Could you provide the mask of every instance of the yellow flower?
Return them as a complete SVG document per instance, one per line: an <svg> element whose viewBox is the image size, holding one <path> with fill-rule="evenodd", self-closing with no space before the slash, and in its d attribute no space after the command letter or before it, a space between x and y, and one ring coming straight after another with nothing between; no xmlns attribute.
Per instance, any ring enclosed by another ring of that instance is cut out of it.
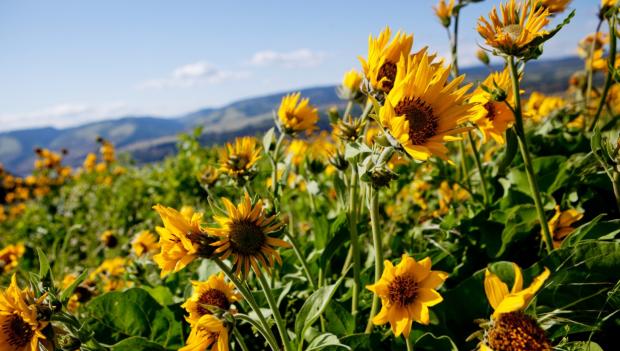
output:
<svg viewBox="0 0 620 351"><path fill-rule="evenodd" d="M122 257L115 257L103 261L94 271L90 273L88 280L93 283L97 282L101 282L104 292L118 290L130 285L123 277L124 273L126 272L127 260Z"/></svg>
<svg viewBox="0 0 620 351"><path fill-rule="evenodd" d="M617 6L617 4L618 0L601 0L601 6L604 10L605 9L609 8L613 6Z"/></svg>
<svg viewBox="0 0 620 351"><path fill-rule="evenodd" d="M552 351L552 346L544 330L540 327L535 319L520 311L502 314L497 318L493 320L485 334L484 340L480 345L479 351L502 351L506 350L531 351Z"/></svg>
<svg viewBox="0 0 620 351"><path fill-rule="evenodd" d="M172 208L157 205L153 207L159 214L165 226L155 228L160 237L159 242L161 250L159 254L154 255L153 259L162 270L160 275L163 277L172 272L178 272L190 263L198 256L200 247L200 237L204 236L201 229L202 213L195 213L190 209L181 213Z"/></svg>
<svg viewBox="0 0 620 351"><path fill-rule="evenodd" d="M403 335L408 338L413 321L423 324L428 324L430 320L428 307L434 306L444 300L436 290L447 278L448 273L431 270L431 260L428 256L419 262L403 253L400 263L395 266L388 260L384 261L385 267L380 280L374 284L366 287L380 297L382 302L382 307L379 313L373 318L372 322L377 325L382 325L389 322L395 336Z"/></svg>
<svg viewBox="0 0 620 351"><path fill-rule="evenodd" d="M479 33L485 40L486 44L499 50L506 54L520 56L532 41L548 32L542 29L549 23L549 10L543 7L536 9L531 0L526 1L522 1L520 6L513 0L508 0L507 3L500 4L500 17L495 6L489 14L489 21L481 16L478 21L477 29Z"/></svg>
<svg viewBox="0 0 620 351"><path fill-rule="evenodd" d="M351 99L355 98L360 91L360 87L363 77L357 70L353 69L345 73L342 84L344 94L346 99Z"/></svg>
<svg viewBox="0 0 620 351"><path fill-rule="evenodd" d="M226 148L221 150L220 155L220 171L228 173L232 177L239 178L251 174L256 163L260 159L261 149L256 139L252 137L240 137L235 139L234 144L228 143L226 144Z"/></svg>
<svg viewBox="0 0 620 351"><path fill-rule="evenodd" d="M105 247L112 248L116 247L118 243L118 239L117 238L111 230L105 230L100 236L100 240Z"/></svg>
<svg viewBox="0 0 620 351"><path fill-rule="evenodd" d="M228 340L228 330L222 321L212 315L208 314L201 317L198 321L192 328L189 336L184 347L180 348L179 351L203 351L207 350L212 351L229 351Z"/></svg>
<svg viewBox="0 0 620 351"><path fill-rule="evenodd" d="M281 229L282 225L275 216L267 216L263 211L261 199L253 206L249 195L246 191L243 201L237 207L227 198L221 199L227 211L227 216L216 216L212 217L220 226L206 229L211 234L221 238L212 245L218 248L213 253L221 255L221 259L225 259L232 255L237 274L243 273L246 277L251 267L256 274L260 274L260 265L268 270L274 266L274 259L282 265L281 257L275 247L289 247L288 242L269 236Z"/></svg>
<svg viewBox="0 0 620 351"><path fill-rule="evenodd" d="M583 114L581 114L575 118L567 123L566 124L567 127L571 129L581 129L584 127L585 119Z"/></svg>
<svg viewBox="0 0 620 351"><path fill-rule="evenodd" d="M115 149L113 144L108 141L102 139L101 143L102 145L100 149L100 152L104 161L105 162L109 164L110 163L114 162L115 158Z"/></svg>
<svg viewBox="0 0 620 351"><path fill-rule="evenodd" d="M398 32L390 43L391 32L390 28L386 27L377 38L373 38L370 34L369 41L368 58L366 59L359 57L366 78L370 84L374 89L385 93L389 93L395 83L398 68L397 64L402 56L408 57L411 51L413 43L413 36Z"/></svg>
<svg viewBox="0 0 620 351"><path fill-rule="evenodd" d="M154 251L158 251L160 247L158 241L155 235L148 230L144 230L138 233L138 234L131 243L133 251L136 256L140 257Z"/></svg>
<svg viewBox="0 0 620 351"><path fill-rule="evenodd" d="M39 340L47 339L41 331L48 325L48 321L41 321L37 319L38 310L37 306L45 299L45 295L36 300L33 291L27 288L22 290L18 287L15 274L13 275L9 287L0 293L0 349L4 351L35 351L39 350Z"/></svg>
<svg viewBox="0 0 620 351"><path fill-rule="evenodd" d="M212 187L216 183L218 179L220 174L218 170L214 167L210 165L206 165L198 175L198 179L200 183L204 186Z"/></svg>
<svg viewBox="0 0 620 351"><path fill-rule="evenodd" d="M471 118L476 112L473 105L464 102L465 94L470 85L461 88L457 87L463 81L464 75L450 82L447 81L450 71L449 67L443 67L439 65L431 65L429 57L424 50L420 55L416 55L400 61L398 65L398 74L395 86L386 97L384 106L380 110L379 115L381 123L402 146L409 155L415 159L426 161L432 154L446 160L447 149L443 142L460 140L453 135L463 132L464 128L456 128L460 122Z"/></svg>
<svg viewBox="0 0 620 351"><path fill-rule="evenodd" d="M25 246L21 243L13 245L9 245L0 250L0 273L4 272L4 273L8 272L17 267L20 259L25 253ZM2 210L2 214L4 214L3 208L1 206Z"/></svg>
<svg viewBox="0 0 620 351"><path fill-rule="evenodd" d="M545 267L543 272L539 275L535 277L529 287L523 289L523 279L521 269L517 264L513 263L514 275L514 282L510 293L506 284L500 280L500 278L486 269L484 283L484 287L487 298L494 310L493 317L495 318L502 314L521 310L525 309L546 280L550 276L550 271Z"/></svg>
<svg viewBox="0 0 620 351"><path fill-rule="evenodd" d="M547 9L551 15L553 15L565 11L565 10L572 0L537 0L536 5L541 7Z"/></svg>
<svg viewBox="0 0 620 351"><path fill-rule="evenodd" d="M581 58L585 59L589 57L592 49L592 45L594 45L594 50L602 49L605 44L609 42L609 37L604 33L600 32L596 32L588 35L583 39L579 41L577 50L578 54Z"/></svg>
<svg viewBox="0 0 620 351"><path fill-rule="evenodd" d="M552 234L554 248L559 248L562 242L567 236L571 234L575 228L572 227L573 223L577 222L582 218L584 214L574 209L569 209L564 211L560 211L560 207L556 206L554 215L548 222L549 229Z"/></svg>
<svg viewBox="0 0 620 351"><path fill-rule="evenodd" d="M91 172L95 170L95 169L97 158L96 154L92 153L88 153L83 163L83 169L87 172Z"/></svg>
<svg viewBox="0 0 620 351"><path fill-rule="evenodd" d="M533 92L524 106L525 116L531 118L534 122L538 123L542 121L553 112L565 106L566 103L565 100L560 97L550 96L545 96L544 94L537 92Z"/></svg>
<svg viewBox="0 0 620 351"><path fill-rule="evenodd" d="M447 4L445 0L440 0L436 7L433 6L435 13L444 27L449 27L450 25L452 13L455 5L454 0L450 0Z"/></svg>
<svg viewBox="0 0 620 351"><path fill-rule="evenodd" d="M308 147L309 149L309 144L306 140L302 139L292 139L287 148L287 153L291 163L296 166L299 166L304 160L307 153Z"/></svg>
<svg viewBox="0 0 620 351"><path fill-rule="evenodd" d="M224 273L220 273L216 275L211 275L206 282L192 281L193 289L192 296L181 306L190 314L186 319L192 326L198 323L201 317L207 314L211 314L212 308L216 307L221 310L228 311L233 303L242 300L240 293L236 292L234 284L225 282Z"/></svg>
<svg viewBox="0 0 620 351"><path fill-rule="evenodd" d="M306 131L305 132L309 134L315 129L319 118L318 109L309 104L309 99L307 98L301 99L301 93L298 92L284 96L278 110L278 118L283 131L288 134L293 134Z"/></svg>
<svg viewBox="0 0 620 351"><path fill-rule="evenodd" d="M474 92L470 100L470 102L479 104L480 113L473 118L473 121L478 127L482 133L484 143L490 137L500 144L504 144L504 132L511 126L514 121L514 116L512 112L505 102L494 101L493 96L482 88L482 85L492 90L499 88L506 94L506 101L513 103L512 83L508 69L503 70L505 71L491 73L484 81Z"/></svg>

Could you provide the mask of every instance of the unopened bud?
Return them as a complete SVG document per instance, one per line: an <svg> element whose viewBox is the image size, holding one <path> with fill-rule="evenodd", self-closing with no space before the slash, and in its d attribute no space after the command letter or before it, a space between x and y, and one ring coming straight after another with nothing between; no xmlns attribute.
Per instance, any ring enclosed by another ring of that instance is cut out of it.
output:
<svg viewBox="0 0 620 351"><path fill-rule="evenodd" d="M479 49L476 53L476 57L477 57L479 61L485 65L489 65L490 61L489 57L485 50L481 49Z"/></svg>
<svg viewBox="0 0 620 351"><path fill-rule="evenodd" d="M339 111L337 107L335 106L333 106L329 108L327 112L330 123L334 123L333 124L337 123L340 118Z"/></svg>

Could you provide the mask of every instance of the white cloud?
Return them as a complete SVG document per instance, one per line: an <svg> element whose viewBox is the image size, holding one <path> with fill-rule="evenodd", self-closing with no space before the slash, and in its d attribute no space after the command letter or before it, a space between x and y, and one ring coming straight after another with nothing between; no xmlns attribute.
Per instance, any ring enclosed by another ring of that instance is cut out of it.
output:
<svg viewBox="0 0 620 351"><path fill-rule="evenodd" d="M320 65L324 60L327 55L323 52L313 51L309 49L304 48L288 52L280 52L269 50L260 51L255 53L250 60L248 64L255 66L280 66L288 68L309 67L314 67Z"/></svg>
<svg viewBox="0 0 620 351"><path fill-rule="evenodd" d="M248 77L250 73L243 71L233 71L223 70L208 62L204 61L200 61L175 68L168 77L148 80L137 85L138 89L154 89L184 87L191 87L203 84L216 84L225 81L243 79Z"/></svg>

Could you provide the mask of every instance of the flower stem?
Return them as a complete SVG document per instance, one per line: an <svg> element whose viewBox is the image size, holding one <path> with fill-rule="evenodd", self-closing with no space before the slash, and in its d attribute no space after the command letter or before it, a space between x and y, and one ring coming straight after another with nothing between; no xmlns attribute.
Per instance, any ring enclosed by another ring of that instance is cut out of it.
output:
<svg viewBox="0 0 620 351"><path fill-rule="evenodd" d="M516 64L513 57L509 56L507 60L510 72L512 83L514 99L514 103L515 127L520 150L523 159L532 197L533 197L543 234L543 240L546 246L547 252L550 253L553 249L553 243L552 238L545 215L540 192L528 148L527 139L524 131L519 82Z"/></svg>
<svg viewBox="0 0 620 351"><path fill-rule="evenodd" d="M589 64L587 68L587 74L585 97L583 98L584 104L584 109L586 116L588 112L587 110L589 106L590 96L592 91L593 79L594 69L593 71L594 55L595 50L597 39L596 41L596 36L600 31L601 26L603 22L602 18L598 23L590 48L589 53Z"/></svg>
<svg viewBox="0 0 620 351"><path fill-rule="evenodd" d="M236 339L238 344L242 350L243 351L249 351L249 350L241 334L236 327L233 330L233 333Z"/></svg>
<svg viewBox="0 0 620 351"><path fill-rule="evenodd" d="M242 283L222 261L218 258L213 258L213 260L224 273L228 278L236 287L242 295L245 301L247 302L258 317L263 328L263 335L273 350L275 351L279 350L279 347L275 337L271 331L271 328L269 324L262 313L259 306L251 293Z"/></svg>
<svg viewBox="0 0 620 351"><path fill-rule="evenodd" d="M474 156L475 162L478 169L479 175L480 177L484 200L485 205L490 205L490 199L487 186L486 177L483 170L482 164L480 158L475 141L471 132L472 131L468 131L468 138L471 145Z"/></svg>
<svg viewBox="0 0 620 351"><path fill-rule="evenodd" d="M595 130L594 129L605 105L607 95L614 80L613 75L615 69L616 55L616 29L615 27L616 17L614 14L608 21L609 25L610 47L609 58L608 65L609 65L604 87L594 118L589 128L589 131Z"/></svg>
<svg viewBox="0 0 620 351"><path fill-rule="evenodd" d="M407 350L408 351L413 351L413 345L410 340L409 337L405 337L406 344Z"/></svg>
<svg viewBox="0 0 620 351"><path fill-rule="evenodd" d="M381 238L379 233L378 198L379 194L378 190L371 187L370 190L370 214L371 224L373 243L375 251L375 283L381 279L383 268L383 252ZM378 311L379 303L379 298L377 294L374 294L369 317L365 332L369 334L372 330L373 326L372 320Z"/></svg>
<svg viewBox="0 0 620 351"><path fill-rule="evenodd" d="M360 258L359 237L357 227L357 218L358 190L359 177L356 160L351 161L351 180L349 184L349 192L348 215L349 228L353 263L353 278L352 297L351 312L355 320L358 313L359 296L360 288L361 256Z"/></svg>
<svg viewBox="0 0 620 351"><path fill-rule="evenodd" d="M292 246L294 252L300 262L302 266L302 270L303 270L309 283L314 291L317 287L313 279L308 266L306 260L302 254L292 233L294 226L293 218L292 213L289 213L289 230L285 234L289 239Z"/></svg>
<svg viewBox="0 0 620 351"><path fill-rule="evenodd" d="M281 133L276 143L273 154L270 158L272 165L272 189L274 197L274 206L277 201L278 197L279 184L277 170L278 172L279 152L280 148L285 136L285 133Z"/></svg>
<svg viewBox="0 0 620 351"><path fill-rule="evenodd" d="M276 325L280 334L285 351L290 351L291 349L290 341L286 327L286 324L284 320L281 315L272 291L270 287L263 274L257 274L259 283L263 291L273 315L276 322Z"/></svg>

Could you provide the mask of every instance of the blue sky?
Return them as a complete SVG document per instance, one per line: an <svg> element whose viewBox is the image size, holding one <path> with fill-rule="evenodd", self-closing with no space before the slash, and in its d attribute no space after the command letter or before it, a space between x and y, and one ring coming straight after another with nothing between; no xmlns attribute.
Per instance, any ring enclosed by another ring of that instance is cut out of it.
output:
<svg viewBox="0 0 620 351"><path fill-rule="evenodd" d="M107 0L103 1L63 0L46 1L6 0L0 3L0 131L39 126L67 127L91 121L129 115L175 116L201 108L220 106L242 98L312 86L338 83L346 70L360 67L356 56L366 54L368 34L376 34L386 25L414 33L414 49L427 46L443 55L448 53L446 34L431 10L436 0L378 1L217 1ZM544 58L573 55L577 40L595 29L598 0L573 0L572 7L578 11L575 20L545 47ZM488 0L468 6L463 12L460 59L463 66L475 64L476 43L482 43L475 31L476 18L500 2Z"/></svg>

